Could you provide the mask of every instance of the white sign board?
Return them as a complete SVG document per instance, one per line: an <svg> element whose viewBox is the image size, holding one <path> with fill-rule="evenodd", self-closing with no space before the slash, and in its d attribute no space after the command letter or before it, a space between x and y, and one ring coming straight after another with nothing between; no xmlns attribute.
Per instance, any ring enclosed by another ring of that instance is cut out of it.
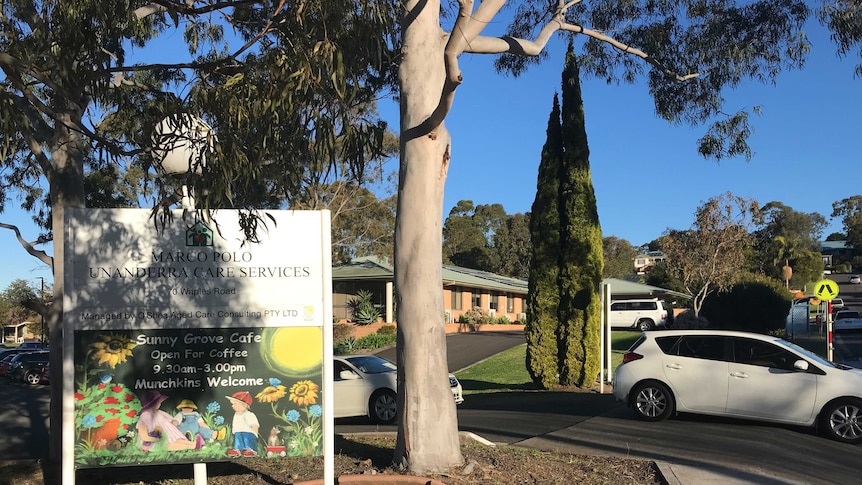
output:
<svg viewBox="0 0 862 485"><path fill-rule="evenodd" d="M148 209L67 209L64 276L64 483L75 467L220 461L243 457L332 455L333 423L331 397L332 328L330 225L329 211L261 211L256 243L244 240L240 211L216 211L208 221L178 210L164 227L158 227Z"/></svg>

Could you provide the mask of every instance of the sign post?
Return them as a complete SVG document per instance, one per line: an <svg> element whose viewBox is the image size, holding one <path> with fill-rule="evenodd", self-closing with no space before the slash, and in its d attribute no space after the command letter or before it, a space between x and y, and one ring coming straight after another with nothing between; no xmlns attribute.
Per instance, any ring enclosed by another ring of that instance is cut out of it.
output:
<svg viewBox="0 0 862 485"><path fill-rule="evenodd" d="M838 284L834 281L829 279L823 279L814 284L815 295L819 300L827 302L827 307L829 302L838 296L839 292ZM825 316L827 331L827 360L832 362L834 349L833 340L833 333L831 312L827 311Z"/></svg>

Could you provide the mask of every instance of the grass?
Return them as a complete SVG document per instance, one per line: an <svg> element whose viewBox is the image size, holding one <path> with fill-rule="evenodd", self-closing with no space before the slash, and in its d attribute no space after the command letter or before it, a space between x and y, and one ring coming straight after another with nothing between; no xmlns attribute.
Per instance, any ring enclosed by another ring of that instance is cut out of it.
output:
<svg viewBox="0 0 862 485"><path fill-rule="evenodd" d="M533 389L537 389L525 367L526 357L526 343L507 350L461 371L454 373L464 388L464 395L494 392ZM622 360L622 354L641 336L640 332L616 331L612 333L611 357L612 369L619 365Z"/></svg>
<svg viewBox="0 0 862 485"><path fill-rule="evenodd" d="M525 367L526 357L526 343L507 350L461 371L454 373L464 388L464 395L494 392L538 389L533 383ZM612 335L611 356L612 371L621 363L623 354L640 337L641 333L633 331L614 331ZM827 342L825 336L817 333L813 333L809 335L796 336L794 343L825 358L827 354Z"/></svg>

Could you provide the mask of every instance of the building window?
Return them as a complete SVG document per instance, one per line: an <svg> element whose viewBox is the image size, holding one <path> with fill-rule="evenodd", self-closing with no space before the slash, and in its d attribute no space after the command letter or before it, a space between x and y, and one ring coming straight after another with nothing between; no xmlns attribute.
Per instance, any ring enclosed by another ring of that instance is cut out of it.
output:
<svg viewBox="0 0 862 485"><path fill-rule="evenodd" d="M511 292L506 295L506 312L509 313L514 313L514 296Z"/></svg>
<svg viewBox="0 0 862 485"><path fill-rule="evenodd" d="M499 296L497 292L491 292L490 299L490 310L494 311L498 310Z"/></svg>
<svg viewBox="0 0 862 485"><path fill-rule="evenodd" d="M473 308L478 307L480 307L481 303L481 299L480 301L481 296L478 289L475 289L472 294L472 306Z"/></svg>
<svg viewBox="0 0 862 485"><path fill-rule="evenodd" d="M451 290L451 309L456 310L462 310L462 291L460 287L456 287Z"/></svg>

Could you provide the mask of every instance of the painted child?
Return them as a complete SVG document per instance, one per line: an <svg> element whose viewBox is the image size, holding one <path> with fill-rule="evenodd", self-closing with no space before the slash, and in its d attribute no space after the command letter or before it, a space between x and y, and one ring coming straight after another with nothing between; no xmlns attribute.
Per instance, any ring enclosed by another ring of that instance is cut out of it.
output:
<svg viewBox="0 0 862 485"><path fill-rule="evenodd" d="M138 444L141 450L149 452L154 444L163 440L166 449L172 451L192 449L200 449L205 441L199 436L195 439L190 440L173 424L171 415L159 409L162 402L168 398L155 390L147 390L139 397L141 408L136 428L138 437Z"/></svg>
<svg viewBox="0 0 862 485"><path fill-rule="evenodd" d="M196 404L192 400L184 399L175 407L180 411L174 417L173 421L180 431L183 432L188 439L194 440L197 434L200 434L205 440L212 441L213 432L203 419L200 413L198 413Z"/></svg>
<svg viewBox="0 0 862 485"><path fill-rule="evenodd" d="M234 438L233 448L229 449L226 454L230 457L236 457L243 456L249 457L257 455L258 441L257 437L260 425L256 415L249 410L252 403L252 397L250 393L245 391L239 391L230 396L226 396L235 412L232 424L232 431Z"/></svg>

